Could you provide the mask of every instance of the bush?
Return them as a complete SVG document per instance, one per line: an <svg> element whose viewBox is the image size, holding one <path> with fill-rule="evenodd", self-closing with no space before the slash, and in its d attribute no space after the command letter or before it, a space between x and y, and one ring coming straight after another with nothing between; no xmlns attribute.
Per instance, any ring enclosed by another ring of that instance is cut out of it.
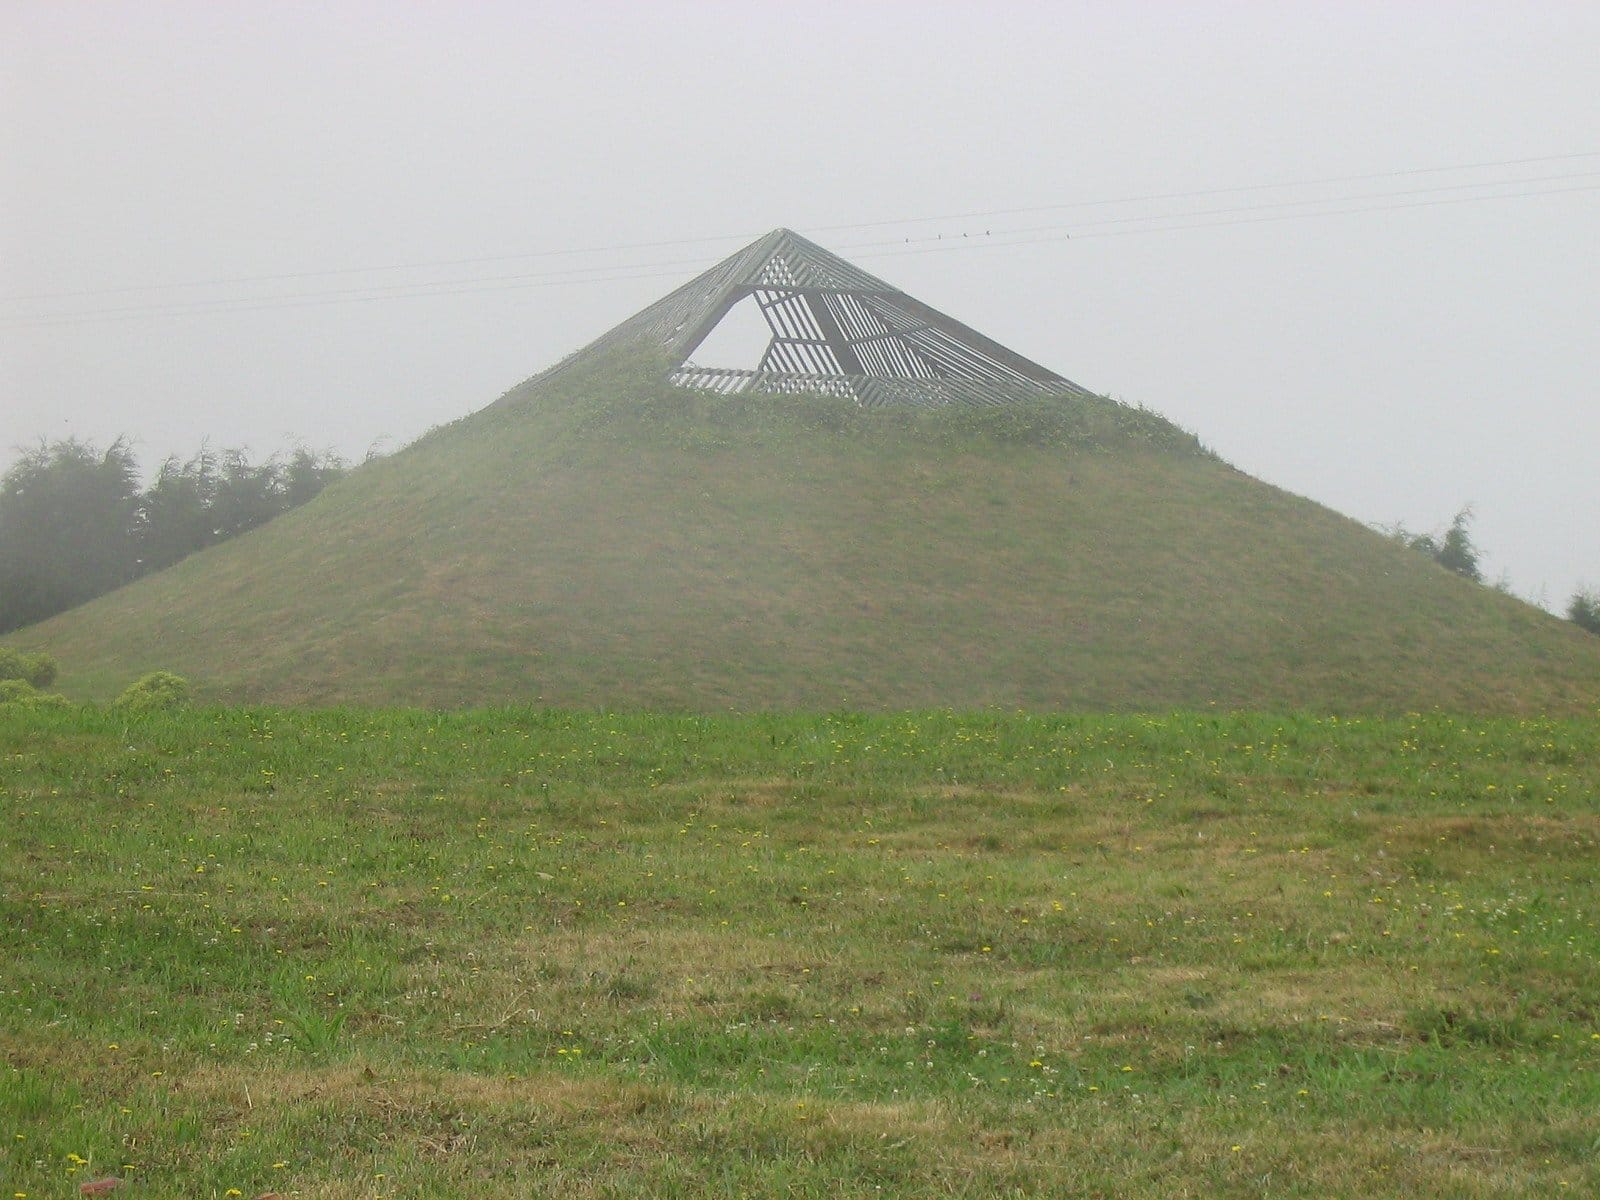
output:
<svg viewBox="0 0 1600 1200"><path fill-rule="evenodd" d="M180 676L166 671L154 671L143 676L121 693L111 707L126 712L139 713L166 710L182 706L189 701L190 689L187 680Z"/></svg>
<svg viewBox="0 0 1600 1200"><path fill-rule="evenodd" d="M1423 554L1447 569L1475 582L1482 582L1480 563L1480 551L1471 539L1469 527L1473 514L1470 504L1458 512L1444 533L1412 533L1402 523L1379 529L1399 544Z"/></svg>
<svg viewBox="0 0 1600 1200"><path fill-rule="evenodd" d="M1600 590L1579 588L1574 594L1569 602L1567 613L1568 618L1580 627L1591 634L1600 635Z"/></svg>
<svg viewBox="0 0 1600 1200"><path fill-rule="evenodd" d="M0 708L13 707L34 708L63 706L69 703L63 695L41 692L26 680L18 678L0 679Z"/></svg>
<svg viewBox="0 0 1600 1200"><path fill-rule="evenodd" d="M28 655L6 647L0 647L0 681L22 681L37 689L47 687L56 680L58 668L56 660L48 654L39 653Z"/></svg>
<svg viewBox="0 0 1600 1200"><path fill-rule="evenodd" d="M1479 564L1480 552L1471 539L1468 527L1472 514L1470 506L1458 512L1440 542L1435 556L1440 565L1475 582L1483 581Z"/></svg>

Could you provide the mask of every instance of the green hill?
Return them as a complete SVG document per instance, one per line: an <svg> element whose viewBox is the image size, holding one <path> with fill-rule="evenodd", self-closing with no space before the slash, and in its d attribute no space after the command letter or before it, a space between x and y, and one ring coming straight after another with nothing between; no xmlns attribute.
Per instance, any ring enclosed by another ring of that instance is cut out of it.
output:
<svg viewBox="0 0 1600 1200"><path fill-rule="evenodd" d="M1161 418L1099 398L1058 397L994 409L866 410L822 399L707 395L664 386L656 359L621 352L587 357L351 476L299 511L15 637L57 654L68 689L103 697L148 668L186 673L212 698L286 703L462 705L501 701L672 709L982 706L1118 709L1220 706L1352 710L1592 711L1600 701L1600 642L1530 606L1459 578L1351 520L1238 473Z"/></svg>

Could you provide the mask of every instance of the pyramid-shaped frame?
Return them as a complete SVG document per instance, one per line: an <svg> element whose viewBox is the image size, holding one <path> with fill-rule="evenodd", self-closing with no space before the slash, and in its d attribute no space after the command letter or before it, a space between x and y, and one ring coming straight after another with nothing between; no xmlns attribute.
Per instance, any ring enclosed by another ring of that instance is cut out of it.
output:
<svg viewBox="0 0 1600 1200"><path fill-rule="evenodd" d="M1088 395L1088 390L1012 351L789 230L777 228L622 323L545 374L554 375L595 354L630 344L649 344L666 352L672 364L668 379L676 385L724 393L821 394L850 398L862 406L899 405L934 407L952 403L998 405L1043 395ZM756 368L748 370L702 367L691 361L695 352L737 303L753 296L772 336Z"/></svg>

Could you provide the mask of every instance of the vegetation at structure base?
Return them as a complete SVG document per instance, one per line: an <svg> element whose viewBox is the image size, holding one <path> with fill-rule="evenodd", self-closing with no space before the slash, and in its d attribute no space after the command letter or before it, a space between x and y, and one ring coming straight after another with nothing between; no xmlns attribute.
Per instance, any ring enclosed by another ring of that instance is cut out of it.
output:
<svg viewBox="0 0 1600 1200"><path fill-rule="evenodd" d="M864 408L847 398L753 393L727 395L666 385L667 364L651 354L619 355L599 369L580 368L572 378L524 389L522 393L546 392L577 411L582 428L608 430L614 436L663 438L694 450L734 444L752 431L806 435L825 434L953 447L979 439L1001 444L1066 447L1095 451L1140 450L1186 455L1209 455L1196 437L1158 414L1102 396L1048 396L989 406L951 404L932 409L892 406ZM518 391L500 403L517 403Z"/></svg>
<svg viewBox="0 0 1600 1200"><path fill-rule="evenodd" d="M1322 1197L1595 1195L1600 1192L1600 901L1592 865L1600 848L1600 721L1412 716L1389 719L1256 715L1067 716L925 713L676 717L507 709L460 713L190 709L142 717L76 707L0 713L0 1175L12 1191L50 1197L110 1175L145 1195L700 1197L1261 1196Z"/></svg>
<svg viewBox="0 0 1600 1200"><path fill-rule="evenodd" d="M242 450L203 451L185 462L171 457L162 464L148 488L140 489L138 465L128 442L121 438L103 452L90 443L70 439L40 443L0 477L0 634L48 617L173 563L202 548L236 536L310 500L347 471L344 463L331 453L318 454L304 448L254 465Z"/></svg>

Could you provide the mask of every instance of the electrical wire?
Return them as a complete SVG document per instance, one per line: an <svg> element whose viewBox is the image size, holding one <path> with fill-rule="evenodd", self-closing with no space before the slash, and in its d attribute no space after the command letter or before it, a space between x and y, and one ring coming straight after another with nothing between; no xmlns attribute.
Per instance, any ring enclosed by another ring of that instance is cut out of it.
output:
<svg viewBox="0 0 1600 1200"><path fill-rule="evenodd" d="M1278 201L1259 204L1074 222L1071 226L1054 225L1026 227L1001 231L1007 234L1027 234L1061 231L1065 229L1088 229L1109 225L1119 225L1203 216L1259 211L1268 209L1324 205L1372 199L1380 199L1491 187L1533 184L1600 177L1600 171L1588 171L1506 181L1479 182L1358 195ZM859 243L856 247L901 245L937 241L955 237L994 236L988 229L981 234L940 235L908 238L872 243ZM1466 199L1494 199L1493 195Z"/></svg>
<svg viewBox="0 0 1600 1200"><path fill-rule="evenodd" d="M1338 209L1314 213L1281 213L1268 216L1172 225L1150 228L1112 230L1079 234L1060 233L1053 236L1036 237L1007 241L991 241L982 237L943 239L941 244L923 246L898 252L889 250L864 254L857 257L890 257L988 245L996 247L1020 246L1065 241L1085 241L1099 238L1116 237L1275 222L1480 202L1486 200L1527 198L1574 193L1600 191L1600 183L1568 188L1557 188L1479 197L1453 197L1388 205ZM1177 218L1186 214L1172 214Z"/></svg>
<svg viewBox="0 0 1600 1200"><path fill-rule="evenodd" d="M446 260L436 260L192 280L12 296L0 300L6 304L129 294L139 292L263 283L409 270L427 270L543 258L626 252L706 244L747 241L765 231L750 234L712 236L533 251ZM1600 151L1592 151L1307 179L1041 205L807 227L812 233L829 233L949 221L1013 216L1033 213L1244 193L1474 170L1482 170L1599 158ZM1468 188L1473 184L1449 185Z"/></svg>
<svg viewBox="0 0 1600 1200"><path fill-rule="evenodd" d="M1237 215L1294 206L1348 204L1352 201L1381 200L1468 188L1509 187L1516 183L1595 178L1600 172L1582 172L1521 181L1497 181L1358 195L1107 219L1070 226L1052 225L957 235L900 239L848 244L838 248L858 258L881 258L962 248L1015 246L1326 217L1455 204L1534 197L1600 190L1600 184L1450 197L1249 217ZM704 259L696 258L458 279L371 285L274 296L200 299L58 313L0 314L0 323L29 327L56 326L112 320L237 313L400 299L442 297L587 283L603 283L682 276L677 268L705 266ZM1139 222L1154 223L1142 227L1111 230L1099 227ZM1232 216L1225 220L1193 222L1190 217L1215 215Z"/></svg>
<svg viewBox="0 0 1600 1200"><path fill-rule="evenodd" d="M812 227L812 232L826 232L935 221L976 219L981 217L1010 216L1075 208L1196 198L1294 187L1319 186L1465 170L1477 170L1600 157L1600 152L1577 152L1566 154L1478 163L1416 168L1392 171L1179 192L1138 195L1111 200L1082 201L1009 209L996 209L931 217L899 219L831 226Z"/></svg>

